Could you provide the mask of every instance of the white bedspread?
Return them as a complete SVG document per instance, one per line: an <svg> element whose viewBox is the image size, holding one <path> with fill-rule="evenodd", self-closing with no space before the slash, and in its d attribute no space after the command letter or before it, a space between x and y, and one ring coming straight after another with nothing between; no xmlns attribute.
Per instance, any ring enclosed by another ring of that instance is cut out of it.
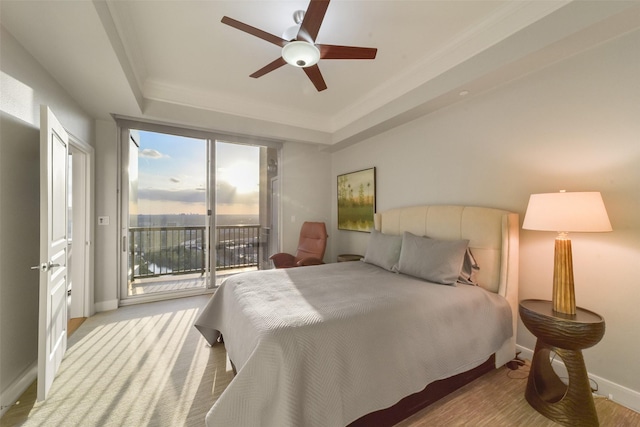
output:
<svg viewBox="0 0 640 427"><path fill-rule="evenodd" d="M228 278L219 288L194 324L212 345L222 332L228 354L239 372L209 411L206 420L208 427L237 426L344 426L366 414L395 404L403 397L421 390L429 383L463 372L481 364L512 335L511 309L505 299L480 288L468 285L448 286L433 284L390 272L363 262L347 262L310 267L245 273Z"/></svg>

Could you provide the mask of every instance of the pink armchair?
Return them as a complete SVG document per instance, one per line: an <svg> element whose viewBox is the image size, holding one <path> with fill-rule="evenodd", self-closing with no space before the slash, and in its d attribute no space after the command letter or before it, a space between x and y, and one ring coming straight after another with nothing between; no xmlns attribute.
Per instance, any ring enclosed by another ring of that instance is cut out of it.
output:
<svg viewBox="0 0 640 427"><path fill-rule="evenodd" d="M285 268L323 264L323 259L326 247L326 243L328 236L326 232L326 227L324 222L304 222L301 228L298 246L295 256L287 253L279 253L275 254L270 257L276 268Z"/></svg>

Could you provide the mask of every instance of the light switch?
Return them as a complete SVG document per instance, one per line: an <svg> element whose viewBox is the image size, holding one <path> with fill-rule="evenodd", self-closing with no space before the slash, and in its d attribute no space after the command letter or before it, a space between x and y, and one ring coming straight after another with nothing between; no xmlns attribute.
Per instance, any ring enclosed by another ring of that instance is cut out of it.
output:
<svg viewBox="0 0 640 427"><path fill-rule="evenodd" d="M98 219L98 225L109 225L109 216L99 216Z"/></svg>

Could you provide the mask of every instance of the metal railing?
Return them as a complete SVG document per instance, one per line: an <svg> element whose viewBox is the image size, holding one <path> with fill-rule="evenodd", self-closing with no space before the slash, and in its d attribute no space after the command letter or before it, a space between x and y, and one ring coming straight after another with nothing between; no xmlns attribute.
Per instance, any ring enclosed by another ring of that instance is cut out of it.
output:
<svg viewBox="0 0 640 427"><path fill-rule="evenodd" d="M206 266L206 226L168 226L164 227L129 227L129 250L131 279L173 274L204 273ZM216 226L214 238L216 243L216 271L258 266L260 258L260 225L229 225L227 226Z"/></svg>
<svg viewBox="0 0 640 427"><path fill-rule="evenodd" d="M216 252L216 271L259 266L260 236L260 225L236 225L234 226L216 226L215 232Z"/></svg>

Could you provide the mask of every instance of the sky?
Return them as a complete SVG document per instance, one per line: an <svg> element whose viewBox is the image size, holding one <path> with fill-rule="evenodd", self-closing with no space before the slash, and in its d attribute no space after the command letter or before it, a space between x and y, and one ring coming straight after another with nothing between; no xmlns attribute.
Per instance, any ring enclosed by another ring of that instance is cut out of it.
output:
<svg viewBox="0 0 640 427"><path fill-rule="evenodd" d="M216 142L216 214L252 214L257 215L259 211L259 157L260 151L259 147L221 142Z"/></svg>
<svg viewBox="0 0 640 427"><path fill-rule="evenodd" d="M138 164L138 214L206 214L206 140L142 131L137 131L139 135ZM259 197L259 147L216 142L216 213L221 214L234 214L238 215L257 214Z"/></svg>

